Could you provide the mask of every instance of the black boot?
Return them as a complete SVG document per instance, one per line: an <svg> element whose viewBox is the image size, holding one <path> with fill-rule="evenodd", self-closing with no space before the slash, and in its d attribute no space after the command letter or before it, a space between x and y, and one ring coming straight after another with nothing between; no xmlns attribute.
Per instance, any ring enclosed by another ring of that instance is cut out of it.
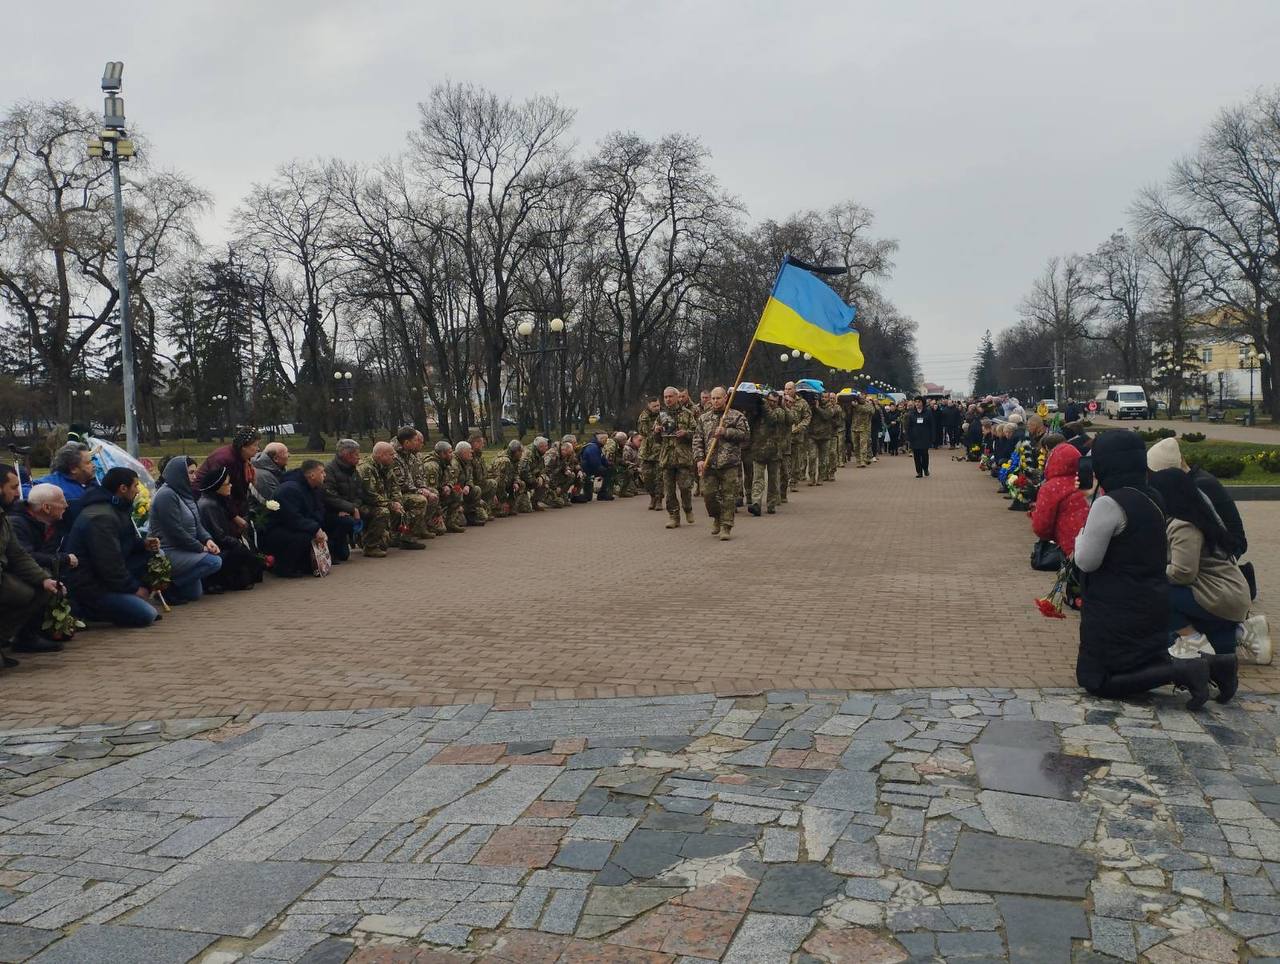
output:
<svg viewBox="0 0 1280 964"><path fill-rule="evenodd" d="M758 517L761 515L761 511L760 507L758 503L752 503L748 508L749 513L754 516Z"/></svg>
<svg viewBox="0 0 1280 964"><path fill-rule="evenodd" d="M1209 698L1209 668L1205 661L1198 659L1166 659L1130 672L1110 675L1094 695L1112 699L1144 694L1156 688L1170 683L1188 690L1191 696L1186 709L1193 710L1202 708Z"/></svg>
<svg viewBox="0 0 1280 964"><path fill-rule="evenodd" d="M1209 699L1210 665L1205 659L1173 659L1173 683L1188 690L1190 697L1186 707L1189 710L1200 710Z"/></svg>
<svg viewBox="0 0 1280 964"><path fill-rule="evenodd" d="M1238 690L1238 662L1235 654L1202 654L1201 659L1208 664L1210 679L1219 690L1216 700L1221 703L1225 703L1231 700Z"/></svg>

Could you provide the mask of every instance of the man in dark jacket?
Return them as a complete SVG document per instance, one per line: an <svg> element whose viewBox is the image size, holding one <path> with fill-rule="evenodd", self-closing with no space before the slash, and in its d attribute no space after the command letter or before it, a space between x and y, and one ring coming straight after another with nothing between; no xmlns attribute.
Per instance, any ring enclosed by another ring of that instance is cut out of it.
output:
<svg viewBox="0 0 1280 964"><path fill-rule="evenodd" d="M78 558L62 549L63 540L62 521L68 509L68 502L62 489L52 484L43 483L33 486L26 500L17 502L8 510L10 524L19 543L41 567L50 572L66 573L78 563Z"/></svg>
<svg viewBox="0 0 1280 964"><path fill-rule="evenodd" d="M935 430L934 411L925 407L923 396L917 396L912 407L907 414L907 441L913 455L917 478L927 477L929 473L929 449L933 446L935 438Z"/></svg>
<svg viewBox="0 0 1280 964"><path fill-rule="evenodd" d="M323 526L325 511L321 492L325 477L324 465L320 461L307 459L300 467L285 474L276 492L279 508L269 513L262 538L264 548L276 556L275 573L284 576L304 575L313 573L312 544L323 545L329 540Z"/></svg>
<svg viewBox="0 0 1280 964"><path fill-rule="evenodd" d="M325 515L323 527L327 534L333 563L339 563L348 560L356 527L362 520L360 507L363 496L363 483L357 471L361 456L359 443L351 439L343 439L338 442L336 456L325 466L325 478L322 494Z"/></svg>
<svg viewBox="0 0 1280 964"><path fill-rule="evenodd" d="M605 485L600 494L600 501L612 501L613 497L609 492L609 482L611 474L611 465L604 455L603 442L608 436L603 432L597 432L585 445L580 454L580 463L584 476L581 491L573 497L572 501L581 503L590 502L594 494L594 482L597 475L605 480Z"/></svg>
<svg viewBox="0 0 1280 964"><path fill-rule="evenodd" d="M20 486L16 470L10 465L0 463L0 650L14 639L14 649L19 651L38 652L62 649L61 644L38 639L37 630L50 596L62 588L21 546L10 527L7 511L19 500ZM11 667L17 662L0 654L0 666Z"/></svg>
<svg viewBox="0 0 1280 964"><path fill-rule="evenodd" d="M66 551L78 557L79 565L67 574L66 580L70 588L73 610L79 618L110 622L122 626L149 627L158 616L149 601L151 592L143 583L150 556L160 548L158 539L142 539L131 517L132 506L139 490L140 480L135 470L116 466L106 473L100 486L88 489L81 502L80 511L65 544Z"/></svg>

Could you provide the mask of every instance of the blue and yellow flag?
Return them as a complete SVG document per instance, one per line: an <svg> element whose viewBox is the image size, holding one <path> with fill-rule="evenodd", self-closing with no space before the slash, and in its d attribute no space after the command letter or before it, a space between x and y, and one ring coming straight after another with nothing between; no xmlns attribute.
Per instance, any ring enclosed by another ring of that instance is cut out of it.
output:
<svg viewBox="0 0 1280 964"><path fill-rule="evenodd" d="M809 271L809 266L788 256L784 261L758 325L756 339L808 352L824 364L837 369L854 370L863 368L864 360L860 348L858 331L854 328L855 308L845 304L832 288Z"/></svg>

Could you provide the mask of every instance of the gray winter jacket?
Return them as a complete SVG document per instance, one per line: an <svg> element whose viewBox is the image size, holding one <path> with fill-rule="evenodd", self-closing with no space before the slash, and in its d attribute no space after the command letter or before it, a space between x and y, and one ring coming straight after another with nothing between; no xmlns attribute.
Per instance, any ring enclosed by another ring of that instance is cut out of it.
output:
<svg viewBox="0 0 1280 964"><path fill-rule="evenodd" d="M203 553L205 542L212 538L200 521L196 502L187 475L187 457L179 455L169 460L163 472L164 485L156 491L151 505L148 532L160 539L163 548Z"/></svg>
<svg viewBox="0 0 1280 964"><path fill-rule="evenodd" d="M252 489L260 502L276 499L276 491L286 470L281 468L265 451L257 454L250 462L255 474Z"/></svg>

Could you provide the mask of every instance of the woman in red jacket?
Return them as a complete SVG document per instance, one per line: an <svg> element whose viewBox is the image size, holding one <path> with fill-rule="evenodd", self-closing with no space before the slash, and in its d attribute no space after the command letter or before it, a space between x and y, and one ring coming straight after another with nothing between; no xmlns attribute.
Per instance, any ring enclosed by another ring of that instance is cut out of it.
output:
<svg viewBox="0 0 1280 964"><path fill-rule="evenodd" d="M1052 449L1045 467L1044 480L1040 487L1031 516L1032 528L1037 538L1054 541L1067 556L1073 554L1076 538L1084 525L1089 509L1085 493L1077 487L1077 475L1080 453L1073 445L1060 444Z"/></svg>

